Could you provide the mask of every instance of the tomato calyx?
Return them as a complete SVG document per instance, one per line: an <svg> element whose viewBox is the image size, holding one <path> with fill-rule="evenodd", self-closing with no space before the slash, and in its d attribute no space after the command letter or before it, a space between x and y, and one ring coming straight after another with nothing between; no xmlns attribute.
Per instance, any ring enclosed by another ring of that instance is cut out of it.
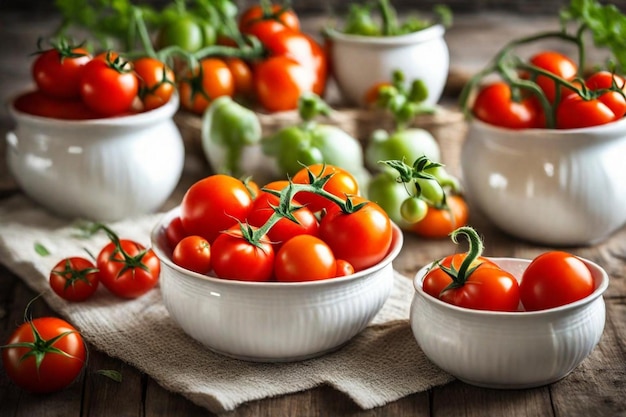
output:
<svg viewBox="0 0 626 417"><path fill-rule="evenodd" d="M470 276L480 266L480 262L475 262L482 254L484 247L483 243L475 229L469 226L463 226L453 231L450 236L454 243L458 245L458 236L463 235L468 239L469 247L465 257L458 270L456 268L453 263L448 267L441 264L441 259L435 262L434 267L438 267L448 275L453 281L440 292L443 293L448 290L463 287Z"/></svg>
<svg viewBox="0 0 626 417"><path fill-rule="evenodd" d="M52 48L58 52L60 62L67 58L77 58L89 55L85 52L77 52L76 50L81 48L85 45L82 43L75 45L71 44L66 38L61 38L57 40L53 40L49 42ZM50 50L42 48L43 38L39 37L37 44L37 51L31 55L40 55Z"/></svg>
<svg viewBox="0 0 626 417"><path fill-rule="evenodd" d="M52 271L52 273L61 277L65 278L64 289L68 289L75 285L75 283L81 281L90 286L92 286L92 282L88 278L88 274L96 273L100 270L97 268L86 268L78 270L73 267L70 258L66 258L64 264L64 269Z"/></svg>

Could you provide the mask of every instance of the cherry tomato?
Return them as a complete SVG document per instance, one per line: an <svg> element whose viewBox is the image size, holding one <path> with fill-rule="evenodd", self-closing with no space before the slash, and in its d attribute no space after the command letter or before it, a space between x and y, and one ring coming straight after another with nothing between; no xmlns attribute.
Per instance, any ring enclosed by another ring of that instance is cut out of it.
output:
<svg viewBox="0 0 626 417"><path fill-rule="evenodd" d="M174 72L164 63L152 57L143 57L134 61L134 70L140 82L139 96L143 104L145 110L151 110L159 107L168 102L174 93L175 87L175 79Z"/></svg>
<svg viewBox="0 0 626 417"><path fill-rule="evenodd" d="M301 234L318 235L319 224L313 212L308 207L304 206L292 212L294 217L298 223L287 218L283 218L273 225L267 234L268 239L277 249L293 237ZM274 212L273 206L275 207L279 205L279 198L267 192L261 192L254 201L252 208L247 217L248 223L253 226L260 227L267 222ZM293 206L300 206L299 202L292 200Z"/></svg>
<svg viewBox="0 0 626 417"><path fill-rule="evenodd" d="M300 96L305 92L312 91L317 82L316 77L312 70L303 66L294 59L287 56L272 56L256 65L254 72L254 83L256 96L260 104L268 111L273 112L292 110L297 108Z"/></svg>
<svg viewBox="0 0 626 417"><path fill-rule="evenodd" d="M212 45L216 42L217 34L214 27L190 15L182 15L163 24L159 29L157 36L157 44L160 49L172 46L176 46L187 52L195 52L204 47Z"/></svg>
<svg viewBox="0 0 626 417"><path fill-rule="evenodd" d="M101 282L110 292L119 297L131 299L136 298L146 293L158 283L160 272L160 261L154 252L150 249L145 248L142 244L128 239L119 239L117 243L112 241L103 247L97 257L96 264L99 270L99 277Z"/></svg>
<svg viewBox="0 0 626 417"><path fill-rule="evenodd" d="M235 92L235 81L233 75L224 60L217 58L205 58L200 61L199 67L191 71L183 78L179 84L179 88L181 104L185 109L198 114L203 114L213 100L221 96L233 96Z"/></svg>
<svg viewBox="0 0 626 417"><path fill-rule="evenodd" d="M563 99L557 107L556 114L556 127L562 129L570 129L594 126L605 124L616 120L616 114L605 104L597 99L586 100L578 95L569 95Z"/></svg>
<svg viewBox="0 0 626 417"><path fill-rule="evenodd" d="M232 58L225 58L225 62L232 74L235 88L235 95L242 97L250 97L253 95L254 91L253 75L252 70L248 64L243 59L231 57Z"/></svg>
<svg viewBox="0 0 626 417"><path fill-rule="evenodd" d="M221 232L228 229L239 221L245 221L252 207L253 199L243 182L233 177L222 174L215 174L200 180L193 184L186 192L182 199L180 216L184 230L189 234L202 236L212 244Z"/></svg>
<svg viewBox="0 0 626 417"><path fill-rule="evenodd" d="M328 244L337 258L343 259L351 264L357 272L377 264L387 255L392 241L392 222L380 206L362 197L356 196L351 198L355 206L361 203L365 203L361 208L351 213L345 213L337 206L328 209L327 213L321 219L319 232L320 238Z"/></svg>
<svg viewBox="0 0 626 417"><path fill-rule="evenodd" d="M609 71L599 71L588 77L585 81L585 85L592 90L608 90L613 88L622 91L607 91L599 96L598 100L610 108L615 115L615 120L622 118L626 113L626 99L624 96L624 92L626 92L626 81L619 75L610 73Z"/></svg>
<svg viewBox="0 0 626 417"><path fill-rule="evenodd" d="M400 208L400 212L401 218L409 224L413 224L423 220L427 213L429 208L427 203L423 199L416 197L410 197L401 202Z"/></svg>
<svg viewBox="0 0 626 417"><path fill-rule="evenodd" d="M80 84L81 72L83 68L92 58L90 54L84 48L71 47L63 44L62 46L41 52L34 61L32 67L32 76L39 90L43 93L51 97L65 99L75 99L80 97Z"/></svg>
<svg viewBox="0 0 626 417"><path fill-rule="evenodd" d="M466 253L458 253L456 254L447 256L430 269L424 278L422 285L424 292L438 299L443 290L453 282L453 278L441 268L452 268L457 271L459 270L467 255ZM499 268L498 265L485 257L479 256L470 264L469 268L488 267L495 268Z"/></svg>
<svg viewBox="0 0 626 417"><path fill-rule="evenodd" d="M203 274L208 273L211 269L211 248L209 242L202 237L193 235L182 238L175 247L172 254L172 261L179 266L197 273Z"/></svg>
<svg viewBox="0 0 626 417"><path fill-rule="evenodd" d="M16 98L13 103L16 110L35 116L67 120L82 120L95 119L103 117L87 107L83 101L79 99L57 99L49 96L39 91L33 91L21 95Z"/></svg>
<svg viewBox="0 0 626 417"><path fill-rule="evenodd" d="M357 180L351 173L344 169L337 166L324 164L314 164L303 168L294 175L292 179L293 183L298 184L310 184L309 171L316 177L320 177L332 175L322 189L338 197L344 199L348 196L355 196L359 194L359 188ZM298 201L305 205L313 212L318 212L324 209L329 209L336 206L336 204L324 197L307 191L301 191L295 196Z"/></svg>
<svg viewBox="0 0 626 417"><path fill-rule="evenodd" d="M54 292L65 300L78 302L83 301L92 296L99 286L98 270L90 260L80 257L68 257L58 262L52 269L49 276L49 283Z"/></svg>
<svg viewBox="0 0 626 417"><path fill-rule="evenodd" d="M248 7L241 15L238 21L240 30L244 33L249 33L250 27L256 23L262 21L270 21L277 22L286 28L298 31L300 30L300 21L294 10L279 4L270 4L270 13L266 13L261 4L255 4Z"/></svg>
<svg viewBox="0 0 626 417"><path fill-rule="evenodd" d="M250 242L243 237L239 225L235 225L218 236L211 246L211 251L213 270L218 277L226 279L246 281L267 281L271 279L273 275L275 255L272 245L268 240L264 238L257 244Z"/></svg>
<svg viewBox="0 0 626 417"><path fill-rule="evenodd" d="M519 102L513 101L509 85L503 82L495 82L480 89L473 105L473 113L479 119L485 122L493 125L515 129L523 129L536 127L538 123L538 112L536 104L529 98L524 98Z"/></svg>
<svg viewBox="0 0 626 417"><path fill-rule="evenodd" d="M42 317L23 323L11 335L2 350L3 365L7 375L16 385L30 392L37 393L49 393L58 391L67 387L80 375L86 360L86 348L82 337L76 328L65 321L55 317ZM37 364L38 355L43 356L41 363Z"/></svg>
<svg viewBox="0 0 626 417"><path fill-rule="evenodd" d="M276 255L275 264L275 277L277 281L286 282L292 282L322 280L335 277L337 273L337 267L335 257L330 247L323 241L317 237L309 235L303 234L294 237L284 243Z"/></svg>
<svg viewBox="0 0 626 417"><path fill-rule="evenodd" d="M590 295L594 290L594 280L590 271L582 260L572 254L562 251L550 251L542 254L532 260L523 274L520 285L520 296L524 308L529 311L547 309L571 303Z"/></svg>
<svg viewBox="0 0 626 417"><path fill-rule="evenodd" d="M172 251L176 246L182 239L188 235L186 231L184 230L181 218L177 215L167 226L165 232L166 239L169 246Z"/></svg>
<svg viewBox="0 0 626 417"><path fill-rule="evenodd" d="M446 198L447 208L429 207L424 218L420 221L409 226L407 229L420 236L428 238L442 238L447 236L456 229L467 224L469 216L469 209L467 203L463 197L459 195L448 195Z"/></svg>
<svg viewBox="0 0 626 417"><path fill-rule="evenodd" d="M565 80L570 81L576 77L578 69L577 65L567 56L558 52L552 51L542 51L531 57L530 62L534 65L559 77ZM556 85L555 81L544 75L538 75L535 81L544 92L550 102L554 102L556 98Z"/></svg>
<svg viewBox="0 0 626 417"><path fill-rule="evenodd" d="M337 259L336 262L336 275L337 277L346 276L353 274L354 274L354 267L348 262L342 259Z"/></svg>
<svg viewBox="0 0 626 417"><path fill-rule="evenodd" d="M134 73L130 62L118 56L114 60L114 55L110 55L105 59L93 59L83 67L80 84L80 90L81 98L90 109L106 117L115 116L130 111L139 91L139 81Z"/></svg>

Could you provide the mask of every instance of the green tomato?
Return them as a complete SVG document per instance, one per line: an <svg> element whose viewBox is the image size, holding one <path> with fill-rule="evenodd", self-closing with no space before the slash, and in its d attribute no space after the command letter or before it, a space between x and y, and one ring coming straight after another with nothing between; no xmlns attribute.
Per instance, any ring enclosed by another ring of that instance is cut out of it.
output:
<svg viewBox="0 0 626 417"><path fill-rule="evenodd" d="M412 185L400 183L396 181L397 174L395 175L390 171L383 171L373 176L368 184L366 194L368 199L375 202L386 212L390 219L400 227L404 229L411 225L403 217L401 213L401 208L402 204L410 195L407 188Z"/></svg>
<svg viewBox="0 0 626 417"><path fill-rule="evenodd" d="M385 130L377 130L371 135L370 140L366 145L365 156L366 165L374 171L384 169L377 161L386 160L400 160L410 165L418 158L424 155L434 162L439 162L441 158L440 148L437 142L429 132L423 129L415 128L394 131L390 136Z"/></svg>
<svg viewBox="0 0 626 417"><path fill-rule="evenodd" d="M159 48L163 48L171 46L177 46L188 52L195 52L207 46L215 44L217 35L216 30L208 24L190 16L184 16L169 21L161 27L157 36L157 41Z"/></svg>
<svg viewBox="0 0 626 417"><path fill-rule="evenodd" d="M425 170L429 174L433 175L442 187L450 187L453 193L459 193L461 190L461 186L457 178L449 174L443 166L439 166Z"/></svg>
<svg viewBox="0 0 626 417"><path fill-rule="evenodd" d="M435 180L419 178L415 180L416 187L419 191L419 195L433 205L438 206L442 204L445 198L444 191L441 185Z"/></svg>
<svg viewBox="0 0 626 417"><path fill-rule="evenodd" d="M401 203L400 210L401 215L403 219L409 223L413 224L423 220L427 213L428 209L428 205L425 200L418 197L413 196L406 199Z"/></svg>

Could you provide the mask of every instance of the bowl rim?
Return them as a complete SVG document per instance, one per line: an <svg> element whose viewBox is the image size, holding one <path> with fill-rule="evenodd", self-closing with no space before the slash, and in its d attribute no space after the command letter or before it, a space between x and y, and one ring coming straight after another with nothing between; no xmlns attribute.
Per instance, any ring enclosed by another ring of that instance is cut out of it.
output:
<svg viewBox="0 0 626 417"><path fill-rule="evenodd" d="M365 45L396 45L413 44L419 42L424 42L436 38L443 37L446 28L438 22L418 31L412 32L406 34L390 36L370 36L344 33L332 27L325 28L323 32L324 37L333 41L338 41L344 43L351 43Z"/></svg>
<svg viewBox="0 0 626 417"><path fill-rule="evenodd" d="M54 127L68 127L66 128L79 127L114 126L126 126L149 123L157 119L166 119L171 117L178 111L180 104L179 94L175 88L169 101L161 106L151 110L118 116L76 120L68 119L60 119L35 115L21 111L15 108L14 103L17 98L35 90L23 91L14 95L7 100L7 104L8 112L16 122L20 121L35 124L43 124Z"/></svg>
<svg viewBox="0 0 626 417"><path fill-rule="evenodd" d="M194 272L181 267L175 264L164 250L159 244L159 240L169 222L180 214L180 205L164 213L163 212L150 234L150 239L151 247L159 259L169 267L191 279L223 286L259 288L284 288L321 287L330 286L357 280L363 277L381 269L392 262L398 255L403 245L403 234L400 228L396 224L392 222L392 243L386 255L379 263L368 268L347 276L309 281L287 282L267 281L263 282L226 279Z"/></svg>
<svg viewBox="0 0 626 417"><path fill-rule="evenodd" d="M618 129L626 128L626 120L626 116L620 119L612 122L600 125L578 128L564 129L550 128L535 128L513 129L488 123L473 115L468 118L470 126L476 126L487 131L501 133L505 135L518 135L521 133L531 133L529 134L542 137L549 133L563 140L571 140L568 136L574 133L581 134L589 133L593 132L595 134ZM555 138L550 138L550 140L555 140Z"/></svg>
<svg viewBox="0 0 626 417"><path fill-rule="evenodd" d="M589 295L579 300L563 305L547 309L531 311L516 311L510 312L472 309L453 305L440 300L426 293L423 289L421 285L426 275L426 271L437 261L434 261L420 268L413 278L413 284L416 296L420 296L428 302L442 308L466 315L497 317L526 318L530 317L545 316L562 313L568 310L572 310L589 303L602 296L608 287L609 283L609 276L605 269L593 261L577 256L581 260L589 267L596 270L600 275L600 282L595 282L596 286L593 292ZM486 257L486 258L499 264L501 262L520 262L529 265L531 261L530 259L507 257Z"/></svg>

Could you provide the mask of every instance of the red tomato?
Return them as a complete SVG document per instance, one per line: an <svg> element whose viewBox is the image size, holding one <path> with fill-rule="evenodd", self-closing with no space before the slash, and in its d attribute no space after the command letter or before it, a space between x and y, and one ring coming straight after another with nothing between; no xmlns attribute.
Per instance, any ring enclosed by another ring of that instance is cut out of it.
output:
<svg viewBox="0 0 626 417"><path fill-rule="evenodd" d="M473 112L476 117L485 122L494 125L514 129L523 129L536 127L538 123L538 111L536 105L531 98L524 98L519 103L512 100L510 86L504 82L495 82L480 89L473 105Z"/></svg>
<svg viewBox="0 0 626 417"><path fill-rule="evenodd" d="M81 72L83 68L91 59L91 55L83 48L74 48L67 46L59 46L59 47L41 52L34 61L32 68L32 76L38 88L41 92L54 98L69 99L75 99L80 97L80 84Z"/></svg>
<svg viewBox="0 0 626 417"><path fill-rule="evenodd" d="M116 116L130 111L139 91L139 82L132 69L131 63L118 56L114 59L115 53L109 55L104 59L93 59L83 67L80 84L80 94L82 99L90 109L106 117Z"/></svg>
<svg viewBox="0 0 626 417"><path fill-rule="evenodd" d="M590 89L595 91L602 90L616 89L622 91L607 91L599 95L598 100L610 108L615 115L615 119L621 119L626 113L626 99L624 96L624 92L626 92L626 82L620 75L613 74L608 71L599 71L588 77L585 81L585 85Z"/></svg>
<svg viewBox="0 0 626 417"><path fill-rule="evenodd" d="M285 56L273 56L257 64L254 71L254 79L255 93L260 104L268 111L273 112L292 110L297 108L300 96L305 92L312 91L317 82L316 76L311 69L305 67L292 58Z"/></svg>
<svg viewBox="0 0 626 417"><path fill-rule="evenodd" d="M49 96L39 91L33 91L21 95L16 98L13 103L16 110L35 116L67 120L84 120L100 118L103 117L87 107L82 100L76 99L57 99Z"/></svg>
<svg viewBox="0 0 626 417"><path fill-rule="evenodd" d="M126 239L120 239L117 243L113 241L103 247L97 257L96 264L99 270L99 277L101 282L110 292L119 297L131 299L136 298L146 293L158 283L160 272L160 262L157 256L151 249L147 249L139 243Z"/></svg>
<svg viewBox="0 0 626 417"><path fill-rule="evenodd" d="M351 173L344 169L337 166L322 164L314 164L303 168L294 175L292 179L293 183L298 184L310 184L309 171L316 177L333 175L326 183L322 189L344 200L348 196L355 196L359 194L359 188L357 180ZM337 205L325 197L306 191L302 191L296 194L297 200L308 207L313 212L318 212L324 209L329 209Z"/></svg>
<svg viewBox="0 0 626 417"><path fill-rule="evenodd" d="M425 276L422 285L424 292L438 299L443 290L453 282L453 278L441 268L451 268L458 271L460 268L467 255L466 253L457 253L459 254L450 255L438 262L437 266L432 267ZM481 256L480 256L471 263L469 268L487 267L498 268L497 264Z"/></svg>
<svg viewBox="0 0 626 417"><path fill-rule="evenodd" d="M348 262L342 259L337 259L336 262L336 275L337 277L350 275L354 273L354 267Z"/></svg>
<svg viewBox="0 0 626 417"><path fill-rule="evenodd" d="M586 100L576 94L565 97L557 107L556 114L556 127L562 129L570 129L594 126L605 124L616 120L616 114L605 104L597 99Z"/></svg>
<svg viewBox="0 0 626 417"><path fill-rule="evenodd" d="M139 80L140 85L139 96L143 104L144 110L151 110L159 107L168 102L174 93L175 87L175 76L173 71L164 63L152 57L144 57L138 59L133 62L135 72Z"/></svg>
<svg viewBox="0 0 626 417"><path fill-rule="evenodd" d="M55 293L64 299L70 301L83 301L91 297L98 287L99 283L98 271L94 264L90 260L80 257L68 257L58 262L51 271L49 277L49 282L51 287Z"/></svg>
<svg viewBox="0 0 626 417"><path fill-rule="evenodd" d="M357 196L351 198L355 206L362 202L367 203L359 209L351 213L345 213L337 206L330 208L320 221L320 236L330 247L337 258L343 259L351 264L357 272L377 264L387 255L392 241L392 223L384 210L378 204Z"/></svg>
<svg viewBox="0 0 626 417"><path fill-rule="evenodd" d="M67 387L79 376L86 360L86 350L82 336L74 327L65 321L54 317L43 317L24 323L17 328L3 347L2 352L3 365L8 377L18 386L33 393L49 393L58 391ZM43 355L41 362L37 366L37 355Z"/></svg>
<svg viewBox="0 0 626 417"><path fill-rule="evenodd" d="M441 238L446 237L453 231L458 228L467 224L469 216L469 209L467 203L463 197L459 195L446 195L447 208L428 207L425 217L417 223L410 225L407 229L416 234L422 237L431 238Z"/></svg>
<svg viewBox="0 0 626 417"><path fill-rule="evenodd" d="M235 95L243 97L249 97L253 95L254 91L253 75L252 70L248 64L243 59L231 57L232 58L225 58L225 62L232 74L235 88Z"/></svg>
<svg viewBox="0 0 626 417"><path fill-rule="evenodd" d="M209 242L202 237L194 235L183 237L175 247L172 254L172 261L179 266L194 272L205 274L211 270L211 248Z"/></svg>
<svg viewBox="0 0 626 417"><path fill-rule="evenodd" d="M273 225L267 234L268 240L278 248L293 237L301 234L318 235L319 224L313 212L308 207L304 206L292 212L294 217L298 223L287 218L283 218ZM260 227L265 224L274 212L273 206L278 206L280 202L278 197L266 192L261 192L254 201L253 206L247 217L248 224L256 227ZM301 204L292 199L292 204L297 207Z"/></svg>
<svg viewBox="0 0 626 417"><path fill-rule="evenodd" d="M188 235L186 231L184 230L180 216L173 219L167 226L165 232L167 242L172 251L176 246L182 239Z"/></svg>
<svg viewBox="0 0 626 417"><path fill-rule="evenodd" d="M205 58L200 61L199 67L189 72L185 78L183 78L179 84L179 88L181 104L185 109L198 114L203 114L213 100L221 96L233 96L235 92L235 81L233 75L224 60L217 58Z"/></svg>
<svg viewBox="0 0 626 417"><path fill-rule="evenodd" d="M271 4L269 12L268 14L261 4L254 4L247 8L241 15L239 19L239 28L243 33L247 33L251 26L258 22L263 21L277 22L287 28L298 31L300 30L300 21L297 15L293 9L284 6L280 4Z"/></svg>
<svg viewBox="0 0 626 417"><path fill-rule="evenodd" d="M221 232L228 229L239 221L244 222L252 207L252 197L243 182L233 177L222 174L214 174L198 181L189 188L183 197L181 204L181 219L184 230L190 235L198 235L204 237L211 245Z"/></svg>
<svg viewBox="0 0 626 417"><path fill-rule="evenodd" d="M559 77L567 81L571 81L576 77L578 69L577 65L567 56L558 52L552 51L543 51L531 57L530 62L534 65ZM556 97L556 86L555 81L544 75L538 75L535 81L544 92L550 102L554 102Z"/></svg>
<svg viewBox="0 0 626 417"><path fill-rule="evenodd" d="M275 277L277 281L286 282L295 282L321 280L335 277L337 274L337 267L335 257L330 247L322 240L314 236L303 234L294 237L284 243L276 255L275 264Z"/></svg>
<svg viewBox="0 0 626 417"><path fill-rule="evenodd" d="M593 277L590 271L581 259L569 253L561 251L552 251L541 254L534 259L523 273L520 285L520 293L522 304L526 310L531 311L553 308L579 300L589 295L594 291L595 285Z"/></svg>
<svg viewBox="0 0 626 417"><path fill-rule="evenodd" d="M250 242L243 237L239 225L235 225L225 232L220 234L211 246L213 270L218 277L226 279L246 281L269 281L273 275L275 253L270 242L265 238L256 244Z"/></svg>

